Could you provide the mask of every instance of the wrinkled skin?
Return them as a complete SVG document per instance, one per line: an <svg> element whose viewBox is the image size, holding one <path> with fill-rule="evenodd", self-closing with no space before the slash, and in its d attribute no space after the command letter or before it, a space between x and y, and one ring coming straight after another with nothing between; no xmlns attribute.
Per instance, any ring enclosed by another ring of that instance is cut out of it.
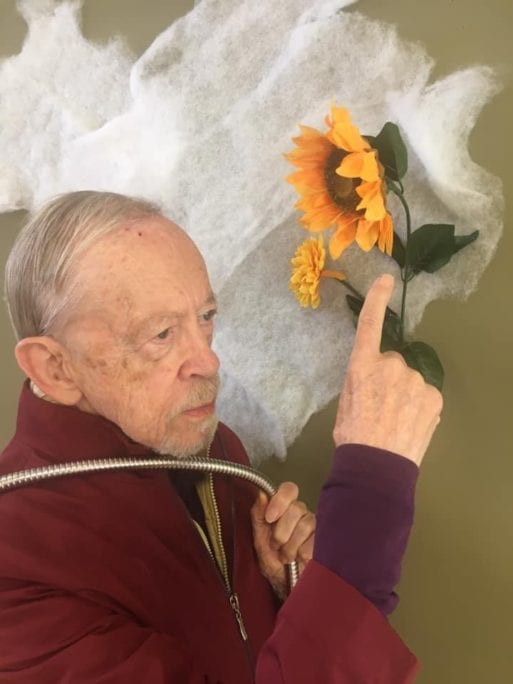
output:
<svg viewBox="0 0 513 684"><path fill-rule="evenodd" d="M129 437L158 451L183 456L195 453L209 443L216 425L214 410L219 362L211 347L216 308L203 259L190 239L175 225L160 218L130 226L95 244L82 256L76 268L76 291L79 299L75 314L68 319L59 336L71 354L70 373L83 394L76 405L82 410L101 414L117 424ZM194 413L185 413L186 409L199 409Z"/></svg>

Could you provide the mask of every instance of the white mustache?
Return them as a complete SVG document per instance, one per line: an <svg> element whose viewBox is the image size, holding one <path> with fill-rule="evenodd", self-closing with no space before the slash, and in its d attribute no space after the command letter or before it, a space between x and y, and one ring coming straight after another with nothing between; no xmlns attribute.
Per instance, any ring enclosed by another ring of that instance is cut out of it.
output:
<svg viewBox="0 0 513 684"><path fill-rule="evenodd" d="M193 409L212 403L216 398L218 393L220 382L220 378L217 373L216 376L211 379L198 379L196 384L191 390L186 400L182 404L178 406L174 413L176 415L185 411Z"/></svg>

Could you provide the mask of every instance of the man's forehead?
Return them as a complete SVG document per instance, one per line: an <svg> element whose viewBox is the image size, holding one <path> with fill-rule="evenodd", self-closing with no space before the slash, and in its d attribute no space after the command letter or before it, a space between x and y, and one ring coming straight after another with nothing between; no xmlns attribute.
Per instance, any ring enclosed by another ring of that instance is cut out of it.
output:
<svg viewBox="0 0 513 684"><path fill-rule="evenodd" d="M101 238L85 250L77 260L72 270L77 279L91 286L95 289L106 282L114 284L116 280L131 282L131 279L154 278L191 273L206 271L204 260L193 241L181 228L161 217L157 217L152 219L128 224Z"/></svg>
<svg viewBox="0 0 513 684"><path fill-rule="evenodd" d="M99 242L86 252L76 265L75 283L91 307L117 319L121 316L126 323L128 319L141 319L149 316L172 315L180 316L188 309L215 302L204 262L194 243L180 228L164 219L158 219L151 222L143 222L124 227Z"/></svg>
<svg viewBox="0 0 513 684"><path fill-rule="evenodd" d="M146 252L151 253L155 251L166 256L180 255L180 259L184 255L193 258L203 260L194 242L182 228L162 217L157 217L125 225L105 238L105 246L99 245L101 251L106 247L123 255L137 256Z"/></svg>

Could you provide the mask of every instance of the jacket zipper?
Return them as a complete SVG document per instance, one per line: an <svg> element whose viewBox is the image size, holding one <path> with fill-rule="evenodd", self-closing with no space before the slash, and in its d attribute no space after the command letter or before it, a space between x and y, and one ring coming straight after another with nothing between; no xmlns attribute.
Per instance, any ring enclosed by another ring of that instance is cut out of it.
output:
<svg viewBox="0 0 513 684"><path fill-rule="evenodd" d="M200 538L201 545L211 562L215 574L224 590L235 617L244 647L252 682L254 682L254 670L253 657L250 649L249 638L244 623L239 603L238 595L231 590L231 586L228 578L228 574L224 575L220 568L207 537L201 526L192 518L185 504L180 497L178 497L189 520L192 527ZM213 499L218 532L216 536L219 538L220 534L220 518L216 501L215 496ZM222 552L225 558L224 549L221 536L221 544Z"/></svg>
<svg viewBox="0 0 513 684"><path fill-rule="evenodd" d="M220 551L220 569L228 596L230 605L234 613L239 629L240 635L244 642L248 642L248 634L244 622L237 593L233 591L230 583L226 557L222 538L221 527L221 521L214 489L213 478L212 474L209 474L209 488L214 511L216 527L217 546Z"/></svg>

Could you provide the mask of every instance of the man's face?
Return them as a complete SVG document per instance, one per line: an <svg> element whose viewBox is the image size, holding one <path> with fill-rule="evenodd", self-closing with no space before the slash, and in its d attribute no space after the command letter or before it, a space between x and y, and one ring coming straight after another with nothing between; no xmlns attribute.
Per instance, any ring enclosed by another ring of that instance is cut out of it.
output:
<svg viewBox="0 0 513 684"><path fill-rule="evenodd" d="M71 373L84 395L77 408L102 415L118 425L130 438L157 451L183 457L197 453L211 441L217 422L214 410L218 384L219 361L211 347L216 306L203 259L194 245L184 232L165 219L157 217L124 228L94 245L83 255L74 269L79 302L60 334L60 338L71 354Z"/></svg>

